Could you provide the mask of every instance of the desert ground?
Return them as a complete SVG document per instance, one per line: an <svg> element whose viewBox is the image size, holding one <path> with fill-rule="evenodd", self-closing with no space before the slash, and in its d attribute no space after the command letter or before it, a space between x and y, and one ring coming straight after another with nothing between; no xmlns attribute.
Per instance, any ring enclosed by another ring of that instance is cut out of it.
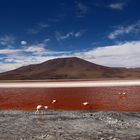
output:
<svg viewBox="0 0 140 140"><path fill-rule="evenodd" d="M0 111L0 140L140 140L140 113L133 113L127 112L123 113L115 112L109 112L97 111L99 112L91 111L76 111L48 110L48 111L37 114L34 112L13 111L9 110L7 111Z"/></svg>

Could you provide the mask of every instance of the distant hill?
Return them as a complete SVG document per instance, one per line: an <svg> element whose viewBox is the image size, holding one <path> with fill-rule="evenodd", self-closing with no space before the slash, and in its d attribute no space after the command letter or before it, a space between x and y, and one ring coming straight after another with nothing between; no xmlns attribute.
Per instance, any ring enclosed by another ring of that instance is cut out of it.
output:
<svg viewBox="0 0 140 140"><path fill-rule="evenodd" d="M6 72L0 73L0 80L39 80L44 79L42 80L57 79L109 79L123 79L140 78L140 68L127 69L125 68L114 68L98 65L76 57L71 57L69 58L60 58L49 60L45 62L39 64L35 64L21 67L17 69Z"/></svg>

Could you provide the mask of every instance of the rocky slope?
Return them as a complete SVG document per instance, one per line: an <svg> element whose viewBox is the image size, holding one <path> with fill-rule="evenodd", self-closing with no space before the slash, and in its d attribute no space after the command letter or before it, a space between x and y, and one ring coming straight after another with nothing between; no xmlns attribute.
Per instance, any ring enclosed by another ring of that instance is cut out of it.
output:
<svg viewBox="0 0 140 140"><path fill-rule="evenodd" d="M123 79L140 78L140 69L138 68L134 69L118 68L114 68L103 66L89 62L85 60L75 57L72 57L68 58L60 58L49 60L45 62L39 64L35 64L21 67L17 69L11 71L5 72L0 74L0 80L32 80L51 79L113 79Z"/></svg>

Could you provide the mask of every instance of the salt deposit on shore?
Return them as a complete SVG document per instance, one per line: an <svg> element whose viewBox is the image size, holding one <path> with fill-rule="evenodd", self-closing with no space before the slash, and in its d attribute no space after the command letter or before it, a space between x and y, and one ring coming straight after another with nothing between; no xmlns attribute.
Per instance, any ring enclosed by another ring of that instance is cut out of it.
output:
<svg viewBox="0 0 140 140"><path fill-rule="evenodd" d="M126 140L124 139L131 140L139 140L140 138L140 113L129 113L107 112L91 112L85 111L58 111L48 110L45 115L39 114L38 115L33 112L10 111L1 111L0 114L0 140Z"/></svg>

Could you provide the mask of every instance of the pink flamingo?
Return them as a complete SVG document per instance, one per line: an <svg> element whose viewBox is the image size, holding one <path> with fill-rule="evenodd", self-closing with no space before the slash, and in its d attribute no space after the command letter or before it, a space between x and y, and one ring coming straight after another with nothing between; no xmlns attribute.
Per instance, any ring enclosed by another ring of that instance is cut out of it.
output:
<svg viewBox="0 0 140 140"><path fill-rule="evenodd" d="M52 104L56 103L56 100L54 100L53 99Z"/></svg>
<svg viewBox="0 0 140 140"><path fill-rule="evenodd" d="M38 105L37 105L36 109L36 113L40 113L43 112L43 115L44 113L48 108L48 106Z"/></svg>
<svg viewBox="0 0 140 140"><path fill-rule="evenodd" d="M48 106L44 106L44 109L47 110L48 108Z"/></svg>
<svg viewBox="0 0 140 140"><path fill-rule="evenodd" d="M83 102L82 104L85 106L89 104L88 102Z"/></svg>
<svg viewBox="0 0 140 140"><path fill-rule="evenodd" d="M44 111L46 112L48 110L48 106L44 106Z"/></svg>
<svg viewBox="0 0 140 140"><path fill-rule="evenodd" d="M43 106L41 105L37 105L36 109L36 113L42 112L40 111L43 110Z"/></svg>
<svg viewBox="0 0 140 140"><path fill-rule="evenodd" d="M118 95L119 94L121 99L125 99L127 94L126 92L122 92L121 94L119 91Z"/></svg>

